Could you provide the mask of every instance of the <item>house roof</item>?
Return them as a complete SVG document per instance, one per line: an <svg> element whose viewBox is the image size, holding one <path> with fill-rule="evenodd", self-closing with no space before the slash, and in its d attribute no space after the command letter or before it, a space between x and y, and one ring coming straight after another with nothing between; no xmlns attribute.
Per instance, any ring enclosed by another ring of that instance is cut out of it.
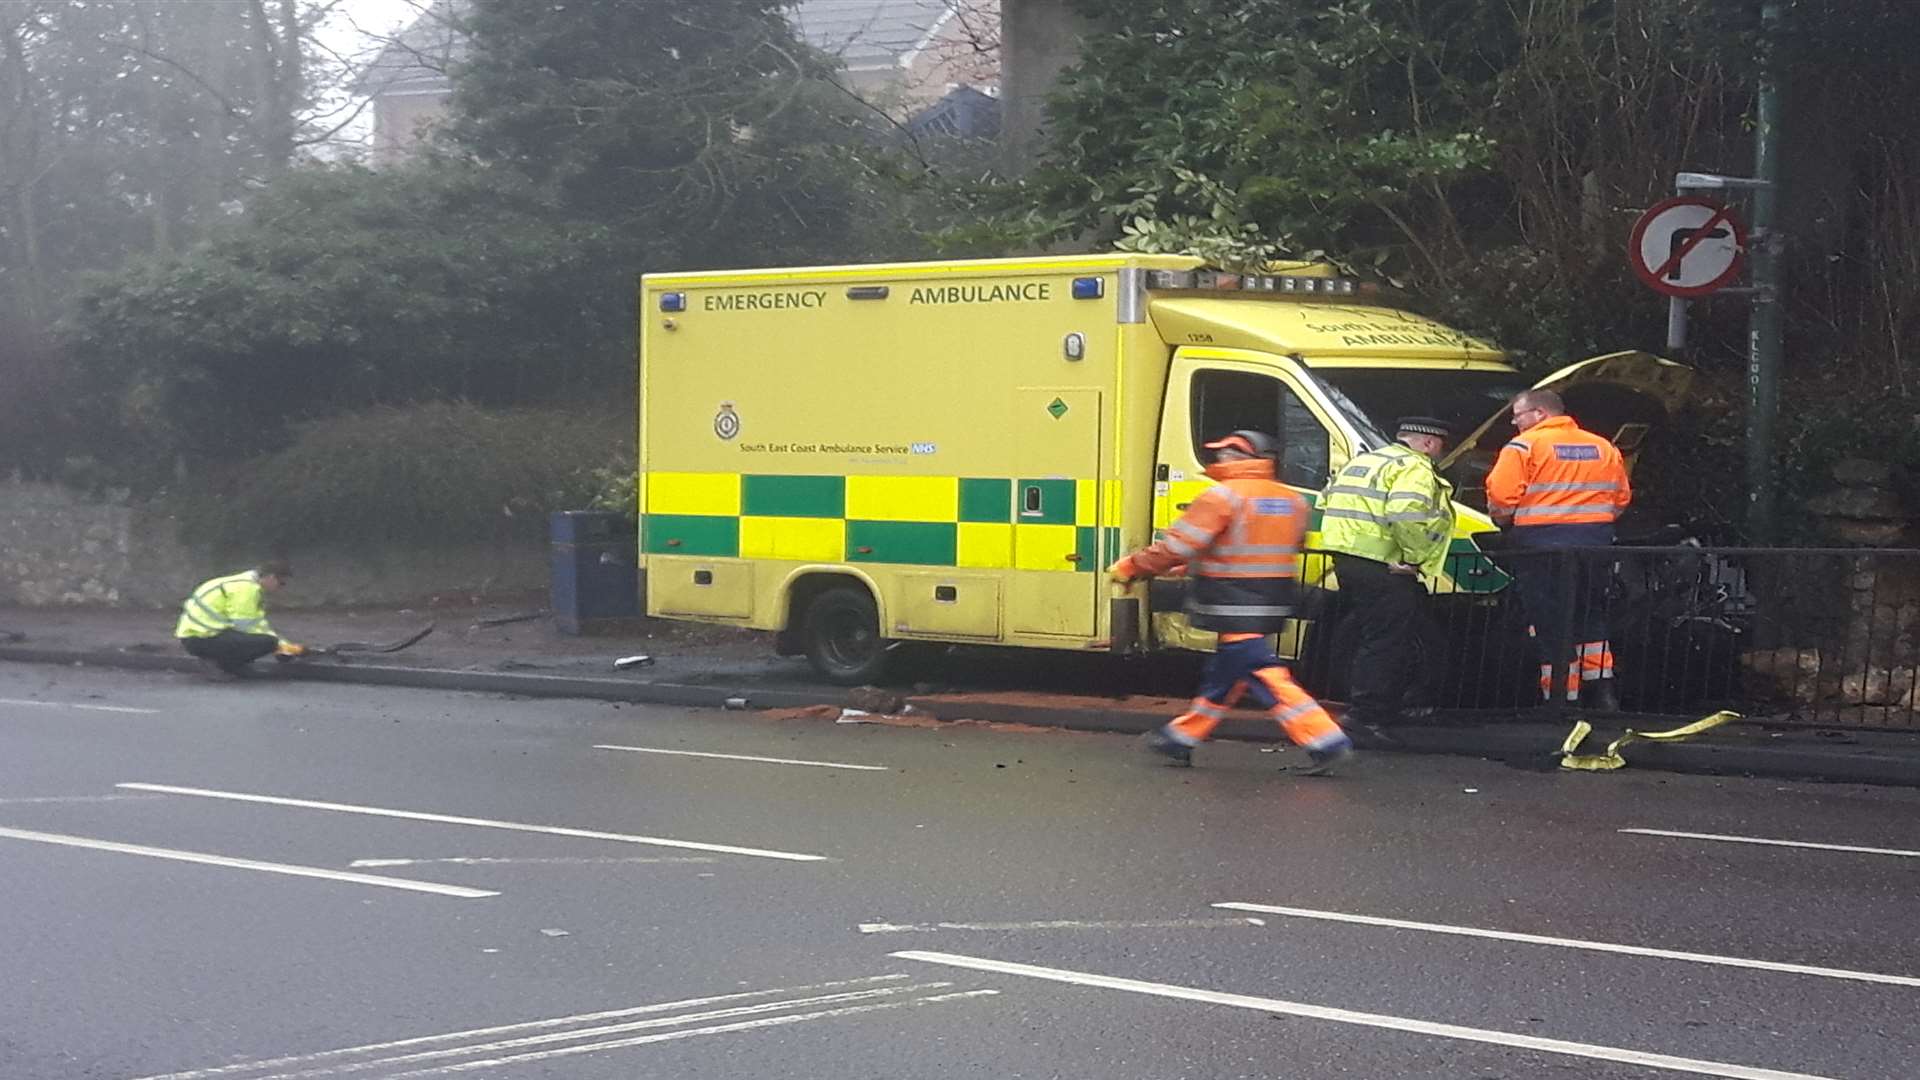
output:
<svg viewBox="0 0 1920 1080"><path fill-rule="evenodd" d="M807 44L840 58L847 68L854 70L902 66L924 48L931 37L954 13L950 0L801 0L790 10L789 18Z"/></svg>
<svg viewBox="0 0 1920 1080"><path fill-rule="evenodd" d="M799 0L789 10L789 18L805 43L839 58L849 70L870 70L901 66L911 62L953 14L953 0ZM434 0L421 16L393 39L355 81L356 91L376 95L441 92L448 88L447 67L466 58L469 41L458 21L470 0Z"/></svg>
<svg viewBox="0 0 1920 1080"><path fill-rule="evenodd" d="M356 92L374 95L398 95L410 93L443 92L449 88L448 67L466 58L469 45L468 35L458 22L468 5L468 0L434 0L417 18L389 42L354 82Z"/></svg>
<svg viewBox="0 0 1920 1080"><path fill-rule="evenodd" d="M978 138L993 138L999 134L1003 106L998 99L970 86L956 86L940 99L909 118L905 125L908 133L917 136L940 136Z"/></svg>

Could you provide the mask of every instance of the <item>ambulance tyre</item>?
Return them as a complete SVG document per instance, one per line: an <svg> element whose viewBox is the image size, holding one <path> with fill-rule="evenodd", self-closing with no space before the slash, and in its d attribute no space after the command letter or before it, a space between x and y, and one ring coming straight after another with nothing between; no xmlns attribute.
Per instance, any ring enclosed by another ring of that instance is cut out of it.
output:
<svg viewBox="0 0 1920 1080"><path fill-rule="evenodd" d="M887 643L879 633L877 606L865 588L837 586L818 593L807 606L804 618L806 655L813 668L827 680L842 685L860 685L873 682L880 676L888 658Z"/></svg>

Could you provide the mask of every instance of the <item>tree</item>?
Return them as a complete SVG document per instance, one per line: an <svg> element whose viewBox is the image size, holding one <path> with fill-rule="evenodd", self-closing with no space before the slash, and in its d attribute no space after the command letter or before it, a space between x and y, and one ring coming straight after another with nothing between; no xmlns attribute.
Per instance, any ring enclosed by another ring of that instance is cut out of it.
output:
<svg viewBox="0 0 1920 1080"><path fill-rule="evenodd" d="M163 0L0 0L0 249L0 318L17 318L36 328L51 321L74 273L112 267L132 251L166 252L185 246L229 215L246 195L296 163L304 149L330 134L313 109L314 29L338 0L239 0L233 3L184 3Z"/></svg>
<svg viewBox="0 0 1920 1080"><path fill-rule="evenodd" d="M91 279L77 297L66 340L96 393L113 402L116 420L141 457L166 464L176 455L232 460L278 446L291 423L346 410L447 399L494 405L616 394L631 386L630 303L606 302L607 235L601 229L556 227L551 206L512 175L447 163L435 169L376 174L355 168L295 170L257 197L247 216L183 257L140 259L119 272Z"/></svg>
<svg viewBox="0 0 1920 1080"><path fill-rule="evenodd" d="M1676 162L1719 153L1736 133L1747 98L1726 49L1702 44L1724 39L1726 6L1695 0L1598 5L1576 0L1493 6L1473 0L1349 0L1337 3L1134 0L1116 7L1083 5L1099 27L1053 100L1051 145L1031 178L1000 194L1004 217L1041 242L1076 236L1132 249L1190 251L1229 265L1257 264L1281 254L1328 254L1428 296L1473 328L1507 341L1531 363L1614 344L1635 328L1621 305L1595 305L1594 294L1624 298L1632 286L1618 255L1631 214L1668 185Z"/></svg>
<svg viewBox="0 0 1920 1080"><path fill-rule="evenodd" d="M1482 68L1425 25L1472 17L1473 4L1433 4L1434 11L1383 17L1378 4L1318 5L1215 0L1186 4L1137 0L1117 8L1087 3L1085 13L1106 28L1088 42L1080 62L1066 72L1051 109L1052 145L1017 199L1038 203L1034 224L1053 236L1090 235L1144 251L1199 247L1231 263L1261 262L1285 249L1328 248L1353 252L1375 243L1426 191L1485 169L1492 149L1464 102Z"/></svg>
<svg viewBox="0 0 1920 1080"><path fill-rule="evenodd" d="M906 211L893 186L892 156L866 140L872 120L828 80L829 66L796 41L774 2L662 0L614 4L479 0L472 9L473 58L454 69L457 115L443 149L404 169L294 168L252 195L243 214L191 249L91 279L76 300L64 340L144 463L235 461L283 445L293 424L372 406L456 400L491 406L589 400L601 405L632 400L634 287L640 272L710 266L840 261L903 251L887 227Z"/></svg>
<svg viewBox="0 0 1920 1080"><path fill-rule="evenodd" d="M842 151L863 141L873 120L833 86L829 62L798 41L779 0L633 0L619 4L559 5L541 0L475 0L470 21L473 55L456 73L454 144L492 167L512 169L552 192L559 207L631 237L643 254L632 266L727 265L856 251L865 225L855 212L862 170L857 150Z"/></svg>
<svg viewBox="0 0 1920 1080"><path fill-rule="evenodd" d="M1664 306L1631 278L1621 254L1630 222L1685 170L1746 174L1752 163L1751 104L1760 59L1771 56L1792 88L1787 157L1789 401L1819 403L1786 416L1797 474L1815 484L1834 454L1867 449L1920 462L1920 439L1892 447L1882 432L1912 430L1920 379L1920 185L1920 139L1909 120L1920 94L1911 48L1920 37L1920 6L1900 0L1792 0L1786 33L1775 43L1759 36L1759 0L1657 0L1608 4L1563 0L1494 5L1463 0L1196 0L1083 4L1097 27L1053 102L1051 143L1032 176L985 193L1001 236L1032 243L1073 243L1190 251L1224 262L1257 262L1277 252L1323 253L1402 284L1438 315L1507 345L1521 365L1539 370L1603 350L1662 342ZM1746 305L1738 301L1697 304L1692 362L1708 402L1683 471L1697 506L1738 501L1715 455L1738 454Z"/></svg>

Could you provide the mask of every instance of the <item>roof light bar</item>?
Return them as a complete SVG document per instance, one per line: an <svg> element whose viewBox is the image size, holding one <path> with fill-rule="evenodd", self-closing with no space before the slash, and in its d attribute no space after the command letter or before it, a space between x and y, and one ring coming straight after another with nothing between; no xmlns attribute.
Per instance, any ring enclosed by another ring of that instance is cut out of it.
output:
<svg viewBox="0 0 1920 1080"><path fill-rule="evenodd" d="M1147 272L1146 283L1149 289L1167 291L1234 291L1299 295L1350 296L1366 290L1366 286L1352 279L1277 275L1246 275L1215 271L1177 271L1156 270Z"/></svg>

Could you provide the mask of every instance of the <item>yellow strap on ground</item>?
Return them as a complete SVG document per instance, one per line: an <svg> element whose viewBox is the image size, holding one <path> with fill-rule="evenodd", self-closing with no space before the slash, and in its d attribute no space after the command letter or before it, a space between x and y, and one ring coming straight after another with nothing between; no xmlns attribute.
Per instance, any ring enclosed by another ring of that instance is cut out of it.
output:
<svg viewBox="0 0 1920 1080"><path fill-rule="evenodd" d="M1576 722L1560 750L1560 768L1589 771L1610 771L1624 767L1627 763L1619 751L1631 742L1642 740L1663 741L1678 741L1740 719L1740 714L1723 710L1681 727L1661 732L1639 732L1629 729L1607 746L1604 753L1596 755L1581 755L1574 752L1593 730L1591 724L1583 720Z"/></svg>

